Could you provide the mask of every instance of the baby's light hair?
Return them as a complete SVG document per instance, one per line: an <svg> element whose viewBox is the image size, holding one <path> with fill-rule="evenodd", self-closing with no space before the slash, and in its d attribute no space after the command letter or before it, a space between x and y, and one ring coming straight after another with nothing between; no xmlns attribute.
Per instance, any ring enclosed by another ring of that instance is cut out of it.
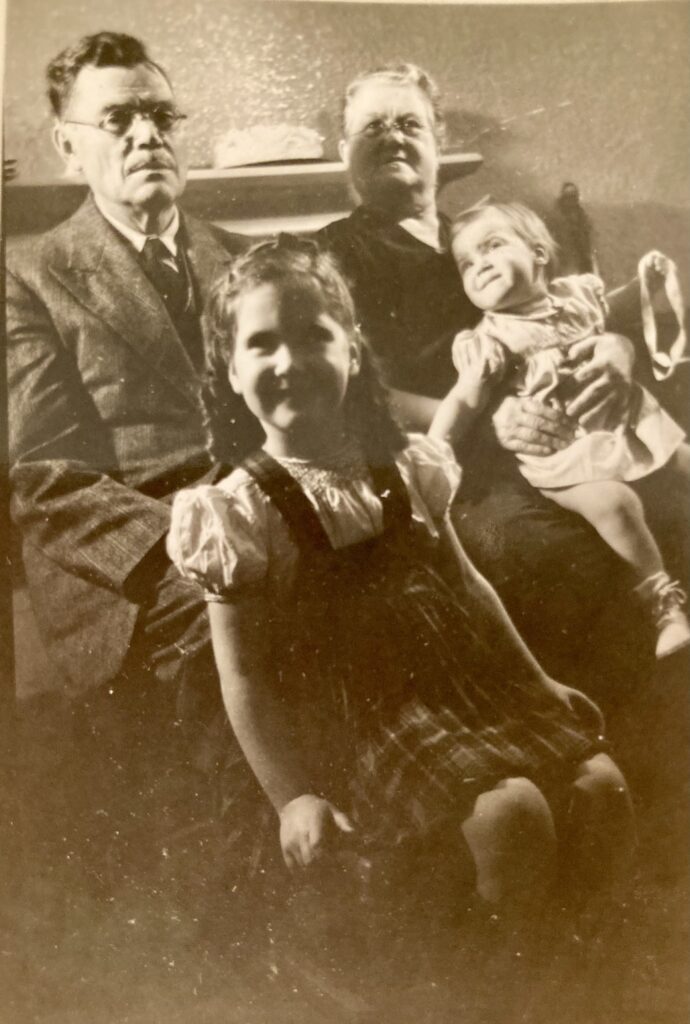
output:
<svg viewBox="0 0 690 1024"><path fill-rule="evenodd" d="M533 210L521 203L509 203L495 202L489 196L457 215L451 225L451 237L452 243L460 236L464 228L475 222L487 213L493 213L505 219L512 229L526 244L535 249L539 247L543 250L546 260L547 276L551 276L555 269L558 255L558 246L544 222Z"/></svg>
<svg viewBox="0 0 690 1024"><path fill-rule="evenodd" d="M261 442L261 433L257 433L257 423L249 415L242 399L235 395L228 382L228 369L232 360L236 338L238 305L241 296L262 285L270 284L281 290L296 287L318 292L326 312L343 330L360 351L361 363L358 374L350 378L346 398L346 408L349 422L370 460L376 464L386 461L405 444L404 435L391 415L373 358L357 326L354 304L347 284L334 258L312 241L282 234L273 239L256 244L234 261L212 287L205 315L209 377L203 394L210 451L218 461L232 464Z"/></svg>
<svg viewBox="0 0 690 1024"><path fill-rule="evenodd" d="M352 79L346 88L342 108L343 131L347 136L347 118L349 105L362 87L371 82L381 82L386 84L415 86L427 101L431 110L434 134L439 144L443 142L445 133L445 120L441 100L441 95L436 83L430 74L416 64L409 62L395 62L381 65Z"/></svg>

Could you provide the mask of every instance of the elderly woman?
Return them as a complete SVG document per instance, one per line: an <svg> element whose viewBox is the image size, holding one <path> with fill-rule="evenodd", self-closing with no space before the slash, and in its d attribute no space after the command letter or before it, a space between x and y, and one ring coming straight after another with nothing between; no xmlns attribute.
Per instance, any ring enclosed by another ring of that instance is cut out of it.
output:
<svg viewBox="0 0 690 1024"><path fill-rule="evenodd" d="M473 325L479 316L465 295L450 249L448 220L437 208L437 186L443 122L437 89L429 75L415 65L402 63L356 77L346 89L341 155L360 203L351 214L319 231L320 242L337 256L351 284L363 330L379 359L399 413L407 427L425 430L436 407L436 400L448 390L455 378L449 351L455 332ZM606 334L584 355L578 374L590 383L568 409L571 419L530 399L501 398L484 416L463 455L464 482L455 517L456 526L474 560L498 588L520 629L552 670L567 671L604 608L600 594L611 594L611 580L621 568L592 530L542 497L522 480L510 451L545 455L571 442L574 422L609 407L616 419L635 398L631 382L634 348L622 335Z"/></svg>

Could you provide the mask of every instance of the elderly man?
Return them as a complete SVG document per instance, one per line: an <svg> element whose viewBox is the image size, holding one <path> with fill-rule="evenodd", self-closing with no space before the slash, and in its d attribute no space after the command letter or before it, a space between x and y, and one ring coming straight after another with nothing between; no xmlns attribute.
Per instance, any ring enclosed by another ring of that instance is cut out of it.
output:
<svg viewBox="0 0 690 1024"><path fill-rule="evenodd" d="M186 182L182 121L167 73L151 60L140 40L102 31L63 51L47 68L48 92L54 115L53 141L69 172L81 172L91 192L75 215L49 232L27 241L8 257L7 306L13 517L21 532L24 567L39 630L51 658L65 678L65 692L89 702L95 715L104 692L112 697L104 717L149 693L149 705L174 720L181 705L204 711L193 718L210 719L219 705L204 603L195 586L179 579L164 551L171 494L209 472L200 396L204 355L200 313L214 275L246 242L184 215L176 205Z"/></svg>

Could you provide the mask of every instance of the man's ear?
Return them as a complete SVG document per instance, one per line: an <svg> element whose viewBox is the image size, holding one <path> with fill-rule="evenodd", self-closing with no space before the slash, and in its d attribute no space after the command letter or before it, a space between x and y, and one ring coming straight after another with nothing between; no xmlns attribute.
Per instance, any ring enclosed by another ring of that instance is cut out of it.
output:
<svg viewBox="0 0 690 1024"><path fill-rule="evenodd" d="M338 143L338 153L341 160L346 166L349 166L349 149L348 144L346 139L340 139Z"/></svg>
<svg viewBox="0 0 690 1024"><path fill-rule="evenodd" d="M52 134L52 139L54 147L60 156L69 174L74 175L81 173L82 169L81 163L75 151L71 140L69 136L69 132L61 121L57 120L53 123Z"/></svg>

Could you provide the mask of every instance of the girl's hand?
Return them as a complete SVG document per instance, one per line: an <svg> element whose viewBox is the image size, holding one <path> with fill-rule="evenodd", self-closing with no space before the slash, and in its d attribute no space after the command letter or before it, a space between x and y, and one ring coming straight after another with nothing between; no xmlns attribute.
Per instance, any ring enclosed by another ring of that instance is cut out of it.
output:
<svg viewBox="0 0 690 1024"><path fill-rule="evenodd" d="M280 841L284 859L288 868L306 867L323 854L326 843L340 832L349 833L355 830L347 816L328 801L313 794L303 794L287 803L280 812Z"/></svg>
<svg viewBox="0 0 690 1024"><path fill-rule="evenodd" d="M548 690L573 713L587 724L591 723L598 733L604 733L604 717L597 704L592 701L587 695L580 691L548 678L545 683Z"/></svg>
<svg viewBox="0 0 690 1024"><path fill-rule="evenodd" d="M478 406L486 383L499 379L504 374L507 363L505 349L497 342L479 338L474 332L464 331L457 335L453 343L452 353L454 366L458 372L458 380L456 389L470 405Z"/></svg>

